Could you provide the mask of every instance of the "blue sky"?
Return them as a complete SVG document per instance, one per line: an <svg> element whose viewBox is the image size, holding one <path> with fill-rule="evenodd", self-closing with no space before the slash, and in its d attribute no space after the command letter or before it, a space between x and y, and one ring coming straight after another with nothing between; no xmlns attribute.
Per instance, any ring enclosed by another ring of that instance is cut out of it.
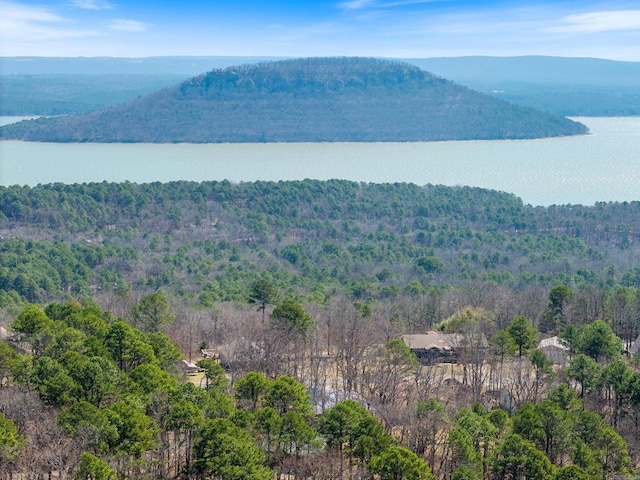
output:
<svg viewBox="0 0 640 480"><path fill-rule="evenodd" d="M111 56L134 57L176 55L264 56L319 56L352 55L406 58L475 55L546 55L590 57L640 61L640 2L620 0L606 1L532 1L380 0L294 1L178 1L78 0L42 1L0 0L0 56Z"/></svg>

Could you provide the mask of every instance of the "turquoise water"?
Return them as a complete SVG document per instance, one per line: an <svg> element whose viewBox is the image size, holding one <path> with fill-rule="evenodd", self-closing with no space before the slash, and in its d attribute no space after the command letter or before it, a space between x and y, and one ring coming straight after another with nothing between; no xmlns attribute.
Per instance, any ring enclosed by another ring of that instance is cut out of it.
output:
<svg viewBox="0 0 640 480"><path fill-rule="evenodd" d="M32 185L55 182L129 181L138 183L155 181L188 180L198 181L227 179L233 181L320 179L336 178L367 182L411 182L419 184L470 185L513 193L532 205L567 204L592 204L598 201L623 201L640 200L640 117L575 118L592 129L589 136L516 141L480 141L413 143L313 143L269 144L61 144L10 141L0 142L0 185Z"/></svg>

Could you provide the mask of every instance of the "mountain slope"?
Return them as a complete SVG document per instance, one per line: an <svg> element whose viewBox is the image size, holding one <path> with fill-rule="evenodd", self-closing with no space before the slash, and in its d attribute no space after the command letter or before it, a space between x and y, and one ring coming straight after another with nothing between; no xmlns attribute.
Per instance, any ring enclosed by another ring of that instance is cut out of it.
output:
<svg viewBox="0 0 640 480"><path fill-rule="evenodd" d="M490 139L517 139L572 135L586 133L586 127L568 119L509 104L435 76L409 64L362 58L314 58L290 60L215 70L175 86L102 111L75 117L63 117L22 122L0 129L0 138L62 142L171 142L214 143L223 142L424 141Z"/></svg>

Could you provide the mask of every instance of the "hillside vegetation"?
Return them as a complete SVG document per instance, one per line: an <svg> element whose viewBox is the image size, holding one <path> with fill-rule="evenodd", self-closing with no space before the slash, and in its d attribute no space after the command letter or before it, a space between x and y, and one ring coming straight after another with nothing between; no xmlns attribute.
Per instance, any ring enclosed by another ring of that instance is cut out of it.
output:
<svg viewBox="0 0 640 480"><path fill-rule="evenodd" d="M65 299L65 294L88 295L92 293L165 288L187 301L208 305L217 301L247 301L252 283L265 277L297 298L323 298L339 291L363 299L393 299L454 285L461 289L473 282L485 281L518 291L523 288L563 284L575 289L639 287L639 203L602 203L592 207L572 206L530 207L513 195L478 188L404 184L368 184L337 180L307 181L236 183L225 182L175 182L164 184L101 183L0 188L0 286L4 304Z"/></svg>
<svg viewBox="0 0 640 480"><path fill-rule="evenodd" d="M85 115L26 121L0 128L0 138L62 142L179 142L202 143L229 142L319 142L424 141L490 139L517 139L584 134L587 130L585 126L564 118L513 105L468 89L404 63L358 58L317 58L291 60L215 70L187 81L176 87L166 89L112 108Z"/></svg>
<svg viewBox="0 0 640 480"><path fill-rule="evenodd" d="M600 203L592 207L572 205L533 208L510 194L474 188L304 180L298 182L106 183L0 187L0 326L0 412L0 478L49 477L64 479L268 479L278 478L326 480L356 478L598 480L634 475L640 466L640 358L633 343L640 332L639 203ZM454 363L435 364L419 359L402 340L404 334L432 331L457 335ZM537 347L539 339L559 334L564 356L554 363ZM196 362L200 371L186 375L181 359ZM219 361L201 358L201 348L219 354Z"/></svg>

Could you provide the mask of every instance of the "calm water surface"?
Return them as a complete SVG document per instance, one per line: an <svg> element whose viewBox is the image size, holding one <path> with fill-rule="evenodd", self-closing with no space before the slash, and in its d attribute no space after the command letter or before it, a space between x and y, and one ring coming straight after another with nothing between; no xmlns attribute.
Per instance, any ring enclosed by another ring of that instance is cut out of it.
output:
<svg viewBox="0 0 640 480"><path fill-rule="evenodd" d="M592 130L590 136L518 141L480 141L413 143L299 143L285 144L64 144L9 141L0 142L0 185L32 185L56 182L73 183L99 181L123 181L142 182L182 180L202 181L227 179L233 181L323 179L336 178L368 182L411 182L420 184L468 185L507 191L534 205L577 203L590 205L598 201L623 201L640 200L640 117L612 118L576 118Z"/></svg>

